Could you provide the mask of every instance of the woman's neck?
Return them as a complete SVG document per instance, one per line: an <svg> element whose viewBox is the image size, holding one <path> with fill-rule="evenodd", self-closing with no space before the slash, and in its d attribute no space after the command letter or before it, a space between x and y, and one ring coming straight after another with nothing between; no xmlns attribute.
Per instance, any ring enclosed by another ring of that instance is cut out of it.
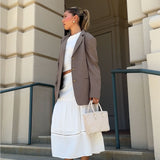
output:
<svg viewBox="0 0 160 160"><path fill-rule="evenodd" d="M71 36L72 35L73 35L81 31L80 26L79 25L75 26L75 27L70 29Z"/></svg>

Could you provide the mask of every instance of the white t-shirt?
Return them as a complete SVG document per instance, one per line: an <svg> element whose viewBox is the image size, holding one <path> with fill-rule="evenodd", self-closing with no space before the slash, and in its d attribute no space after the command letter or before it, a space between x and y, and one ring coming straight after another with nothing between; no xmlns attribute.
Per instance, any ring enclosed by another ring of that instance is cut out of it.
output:
<svg viewBox="0 0 160 160"><path fill-rule="evenodd" d="M73 35L69 36L68 40L67 41L65 53L64 57L63 72L67 70L70 70L71 68L71 59L75 45L78 38L81 32L81 31Z"/></svg>

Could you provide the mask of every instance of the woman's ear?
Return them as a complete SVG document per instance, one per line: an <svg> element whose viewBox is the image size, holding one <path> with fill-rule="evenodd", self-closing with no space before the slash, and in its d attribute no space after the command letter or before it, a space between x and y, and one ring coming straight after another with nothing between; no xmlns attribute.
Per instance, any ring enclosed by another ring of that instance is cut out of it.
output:
<svg viewBox="0 0 160 160"><path fill-rule="evenodd" d="M76 15L73 17L76 22L79 22L79 19L78 15Z"/></svg>

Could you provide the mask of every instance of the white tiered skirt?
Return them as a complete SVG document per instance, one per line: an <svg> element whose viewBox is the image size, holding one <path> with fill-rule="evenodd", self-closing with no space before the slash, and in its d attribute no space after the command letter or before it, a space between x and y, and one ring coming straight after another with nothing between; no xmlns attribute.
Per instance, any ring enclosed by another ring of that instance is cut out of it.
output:
<svg viewBox="0 0 160 160"><path fill-rule="evenodd" d="M74 92L72 84L72 74L71 72L69 73L64 75L63 80L63 86L61 90L60 91L60 97L58 98L53 111L52 115L51 132L51 145L52 157L57 157L65 159L72 159L81 157L86 156L90 156L95 153L96 154L97 154L105 150L103 137L101 132L100 132L93 134L88 135L85 131L83 119L83 113L87 113L87 106L89 105L78 105L76 101L74 96ZM98 105L94 103L94 109L98 111ZM90 109L89 112L91 111Z"/></svg>

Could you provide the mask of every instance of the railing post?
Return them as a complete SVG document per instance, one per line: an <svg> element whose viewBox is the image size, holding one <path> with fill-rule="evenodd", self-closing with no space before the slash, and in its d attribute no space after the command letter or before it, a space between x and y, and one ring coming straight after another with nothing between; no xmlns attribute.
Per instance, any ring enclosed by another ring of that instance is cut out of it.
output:
<svg viewBox="0 0 160 160"><path fill-rule="evenodd" d="M119 149L120 149L120 145L119 134L118 119L117 105L117 101L116 88L115 73L112 73L112 80L113 94L113 100L114 110L115 124L115 129L116 143L116 148Z"/></svg>
<svg viewBox="0 0 160 160"><path fill-rule="evenodd" d="M31 144L32 128L32 111L33 97L33 86L31 86L30 89L30 99L29 112L29 125L28 138L28 144Z"/></svg>

